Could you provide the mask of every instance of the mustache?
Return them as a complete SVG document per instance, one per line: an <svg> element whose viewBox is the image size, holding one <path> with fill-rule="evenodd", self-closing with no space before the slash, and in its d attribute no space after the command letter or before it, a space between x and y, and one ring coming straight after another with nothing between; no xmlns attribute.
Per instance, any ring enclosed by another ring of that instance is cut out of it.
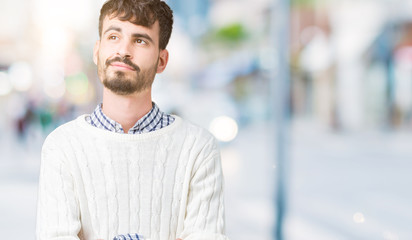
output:
<svg viewBox="0 0 412 240"><path fill-rule="evenodd" d="M114 57L114 58L106 60L106 66L110 65L112 63L117 62L121 62L133 68L135 71L140 72L140 68L135 64L128 58Z"/></svg>

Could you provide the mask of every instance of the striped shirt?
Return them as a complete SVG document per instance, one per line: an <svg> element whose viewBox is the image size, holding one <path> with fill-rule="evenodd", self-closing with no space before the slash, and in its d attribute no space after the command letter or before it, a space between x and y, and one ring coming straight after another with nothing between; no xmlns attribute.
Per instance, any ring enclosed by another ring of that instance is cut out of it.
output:
<svg viewBox="0 0 412 240"><path fill-rule="evenodd" d="M125 235L120 235L116 236L113 240L148 240L150 239L146 239L141 236L137 234L127 234Z"/></svg>
<svg viewBox="0 0 412 240"><path fill-rule="evenodd" d="M157 105L153 101L152 108L149 112L136 122L134 126L128 130L128 134L138 134L150 132L160 129L169 125L174 122L175 118L172 116L161 111L160 110ZM103 113L102 108L102 104L99 104L94 111L90 116L86 117L86 121L93 126L102 129L118 133L124 133L123 127L117 122L111 119Z"/></svg>

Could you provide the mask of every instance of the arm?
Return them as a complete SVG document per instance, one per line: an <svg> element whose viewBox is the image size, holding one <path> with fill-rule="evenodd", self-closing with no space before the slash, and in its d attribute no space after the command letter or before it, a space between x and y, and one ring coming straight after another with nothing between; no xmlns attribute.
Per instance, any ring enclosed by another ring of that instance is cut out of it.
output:
<svg viewBox="0 0 412 240"><path fill-rule="evenodd" d="M38 240L48 239L77 240L79 239L78 235L81 225L79 218L79 208L74 188L74 183L64 155L58 147L58 143L49 136L44 143L42 150L38 200L37 217L37 225L36 234Z"/></svg>
<svg viewBox="0 0 412 240"><path fill-rule="evenodd" d="M208 239L221 240L229 240L224 234L225 222L224 221L223 179L220 156L216 142L214 140L211 147L208 152L199 154L199 157L204 159L198 159L199 164L195 164L192 175L189 187L189 191L183 232L177 237L184 240L204 240Z"/></svg>

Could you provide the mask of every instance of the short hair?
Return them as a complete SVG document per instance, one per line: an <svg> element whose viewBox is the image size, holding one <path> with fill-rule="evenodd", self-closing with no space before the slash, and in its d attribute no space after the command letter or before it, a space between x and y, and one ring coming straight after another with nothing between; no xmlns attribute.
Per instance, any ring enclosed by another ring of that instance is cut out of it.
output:
<svg viewBox="0 0 412 240"><path fill-rule="evenodd" d="M106 16L115 17L122 21L128 21L134 24L143 26L150 27L158 20L160 29L159 34L159 49L165 49L169 41L173 26L173 12L169 6L164 1L158 0L109 0L105 2L100 11L99 24L99 36L102 36L103 21Z"/></svg>

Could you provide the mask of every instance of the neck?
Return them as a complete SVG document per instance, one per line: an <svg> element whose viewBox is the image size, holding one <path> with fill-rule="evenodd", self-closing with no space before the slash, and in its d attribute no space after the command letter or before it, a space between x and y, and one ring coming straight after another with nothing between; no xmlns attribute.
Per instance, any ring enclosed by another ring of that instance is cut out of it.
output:
<svg viewBox="0 0 412 240"><path fill-rule="evenodd" d="M104 88L103 93L103 105L102 107L103 113L115 121L120 123L125 133L127 133L131 127L133 127L135 123L145 115L152 109L151 90L149 89L142 92L129 95L118 95L114 93L108 89Z"/></svg>

